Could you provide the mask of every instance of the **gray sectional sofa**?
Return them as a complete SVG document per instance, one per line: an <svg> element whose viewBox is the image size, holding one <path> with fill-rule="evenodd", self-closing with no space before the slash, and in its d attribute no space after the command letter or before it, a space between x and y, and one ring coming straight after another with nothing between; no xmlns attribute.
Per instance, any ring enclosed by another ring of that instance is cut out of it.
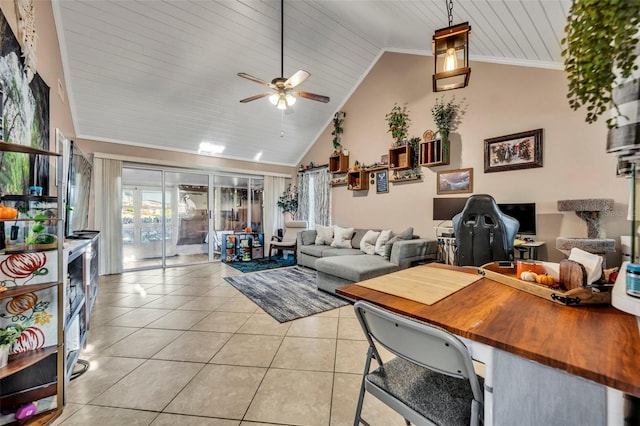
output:
<svg viewBox="0 0 640 426"><path fill-rule="evenodd" d="M332 293L339 287L390 273L407 268L418 262L435 261L437 254L437 240L421 239L411 235L409 239L392 241L385 251L386 256L375 254L365 254L360 248L361 241L368 229L355 229L350 247L334 247L328 244L316 244L317 230L306 230L297 233L297 259L299 265L317 270L317 285L319 289ZM402 234L407 235L405 230Z"/></svg>

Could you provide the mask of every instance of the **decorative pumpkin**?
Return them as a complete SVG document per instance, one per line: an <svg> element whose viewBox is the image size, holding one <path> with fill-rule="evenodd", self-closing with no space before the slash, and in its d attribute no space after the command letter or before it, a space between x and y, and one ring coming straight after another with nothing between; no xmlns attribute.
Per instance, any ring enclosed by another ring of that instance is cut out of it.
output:
<svg viewBox="0 0 640 426"><path fill-rule="evenodd" d="M0 205L0 219L14 219L17 217L18 213L17 209Z"/></svg>
<svg viewBox="0 0 640 426"><path fill-rule="evenodd" d="M16 342L13 347L14 353L18 353L25 352L32 350L38 349L43 347L45 343L45 336L44 332L40 329L35 327L29 327L25 329Z"/></svg>
<svg viewBox="0 0 640 426"><path fill-rule="evenodd" d="M11 255L0 263L0 271L4 274L12 278L27 278L45 266L46 262L46 254L43 252L36 252L32 253L20 253Z"/></svg>
<svg viewBox="0 0 640 426"><path fill-rule="evenodd" d="M521 279L525 281L532 282L537 282L538 274L534 273L536 272L529 271L525 271L521 273L520 278Z"/></svg>
<svg viewBox="0 0 640 426"><path fill-rule="evenodd" d="M553 277L545 274L543 275L538 275L536 278L536 282L543 285L550 286L552 287L556 285L556 283Z"/></svg>
<svg viewBox="0 0 640 426"><path fill-rule="evenodd" d="M18 315L31 309L36 304L38 300L37 296L33 293L27 293L13 297L6 305L6 312L12 315Z"/></svg>

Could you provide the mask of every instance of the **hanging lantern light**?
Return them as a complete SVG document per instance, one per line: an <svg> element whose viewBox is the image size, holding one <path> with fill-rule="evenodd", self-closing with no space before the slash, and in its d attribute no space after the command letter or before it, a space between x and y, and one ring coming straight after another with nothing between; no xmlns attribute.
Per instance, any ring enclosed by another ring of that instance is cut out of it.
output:
<svg viewBox="0 0 640 426"><path fill-rule="evenodd" d="M468 50L471 27L468 22L453 26L453 1L449 0L448 9L449 26L442 29L436 30L432 40L432 46L434 57L433 91L437 92L467 87L471 70L468 65Z"/></svg>

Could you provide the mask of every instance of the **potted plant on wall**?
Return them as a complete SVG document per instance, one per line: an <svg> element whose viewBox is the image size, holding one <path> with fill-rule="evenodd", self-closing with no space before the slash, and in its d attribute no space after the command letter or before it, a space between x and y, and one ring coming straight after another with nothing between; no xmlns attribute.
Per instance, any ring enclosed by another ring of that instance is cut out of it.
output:
<svg viewBox="0 0 640 426"><path fill-rule="evenodd" d="M343 126L346 113L342 111L339 111L334 114L333 120L333 124L334 128L331 134L333 138L332 142L335 153L339 153L341 151L345 156L348 155L348 151L342 148L341 142L341 138L344 130Z"/></svg>
<svg viewBox="0 0 640 426"><path fill-rule="evenodd" d="M400 145L405 138L406 140L409 125L411 121L409 117L409 112L406 105L402 106L402 107L395 103L391 111L385 115L388 126L388 130L396 141L396 145Z"/></svg>
<svg viewBox="0 0 640 426"><path fill-rule="evenodd" d="M464 104L464 100L460 103L455 103L455 96L446 102L444 94L442 97L436 99L435 103L431 110L434 121L437 128L439 137L442 142L442 156L443 160L448 162L449 154L449 136L452 131L456 130L462 117L466 111L466 104Z"/></svg>
<svg viewBox="0 0 640 426"><path fill-rule="evenodd" d="M612 93L617 78L628 79L639 66L635 63L640 26L640 1L599 0L596 8L592 0L573 0L565 29L566 36L562 41L563 47L564 66L569 82L567 97L571 108L576 110L583 106L587 107L586 122L592 123L611 106L616 112L606 123L610 129L618 126L618 116L622 115ZM639 83L636 77L635 84Z"/></svg>
<svg viewBox="0 0 640 426"><path fill-rule="evenodd" d="M291 220L296 220L297 213L298 207L298 191L296 186L290 184L287 188L279 198L277 204L277 206L281 208L284 214L288 214L291 216Z"/></svg>

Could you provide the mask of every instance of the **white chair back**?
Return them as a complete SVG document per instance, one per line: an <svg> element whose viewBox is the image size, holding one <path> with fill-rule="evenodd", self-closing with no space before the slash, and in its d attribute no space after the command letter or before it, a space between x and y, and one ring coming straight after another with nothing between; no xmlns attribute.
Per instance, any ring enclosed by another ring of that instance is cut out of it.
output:
<svg viewBox="0 0 640 426"><path fill-rule="evenodd" d="M292 243L296 241L297 235L298 232L307 228L307 224L306 221L285 221L284 226L284 233L282 243L288 242Z"/></svg>

